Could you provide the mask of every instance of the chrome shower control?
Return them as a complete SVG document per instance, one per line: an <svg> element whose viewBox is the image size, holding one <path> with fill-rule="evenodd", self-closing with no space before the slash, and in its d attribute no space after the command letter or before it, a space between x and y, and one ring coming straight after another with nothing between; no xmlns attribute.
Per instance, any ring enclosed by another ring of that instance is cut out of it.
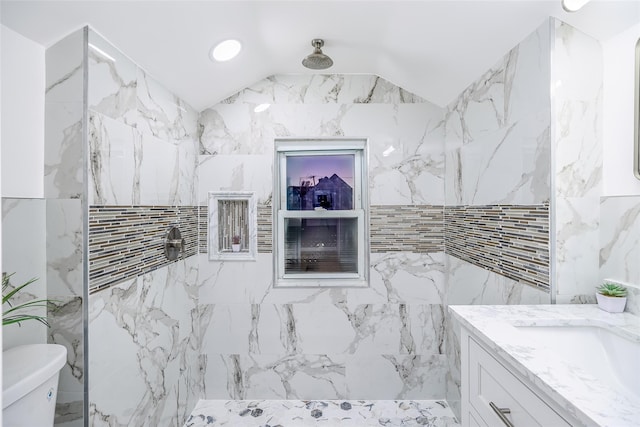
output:
<svg viewBox="0 0 640 427"><path fill-rule="evenodd" d="M166 234L164 242L164 249L165 255L169 261L178 259L180 255L184 252L185 248L185 240L181 237L181 233L177 226L172 226Z"/></svg>

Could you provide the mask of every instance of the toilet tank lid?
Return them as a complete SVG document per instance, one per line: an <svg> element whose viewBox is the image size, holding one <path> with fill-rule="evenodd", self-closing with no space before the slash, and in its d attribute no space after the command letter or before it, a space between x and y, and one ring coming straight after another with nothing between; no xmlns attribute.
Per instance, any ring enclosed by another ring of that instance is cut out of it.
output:
<svg viewBox="0 0 640 427"><path fill-rule="evenodd" d="M3 388L2 402L4 409L31 391L35 389L61 370L66 361L66 347L56 344L28 344L14 347L3 352L2 359L3 370L2 374Z"/></svg>

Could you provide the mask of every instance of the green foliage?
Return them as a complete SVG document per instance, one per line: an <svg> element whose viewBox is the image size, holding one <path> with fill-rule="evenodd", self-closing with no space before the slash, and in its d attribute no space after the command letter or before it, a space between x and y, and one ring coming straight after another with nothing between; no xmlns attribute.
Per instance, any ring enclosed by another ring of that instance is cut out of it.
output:
<svg viewBox="0 0 640 427"><path fill-rule="evenodd" d="M3 273L2 278L2 305L3 309L2 318L3 326L16 323L20 326L20 322L31 320L35 320L49 327L50 326L47 320L46 316L40 316L29 313L35 308L42 307L46 308L54 305L52 301L46 299L34 300L28 301L24 303L15 305L11 302L11 299L18 296L21 291L31 284L38 280L33 278L22 284L14 288L11 287L10 278L14 273L9 274Z"/></svg>
<svg viewBox="0 0 640 427"><path fill-rule="evenodd" d="M627 293L627 289L623 286L618 284L605 282L597 288L597 292L605 296L616 297L625 297Z"/></svg>

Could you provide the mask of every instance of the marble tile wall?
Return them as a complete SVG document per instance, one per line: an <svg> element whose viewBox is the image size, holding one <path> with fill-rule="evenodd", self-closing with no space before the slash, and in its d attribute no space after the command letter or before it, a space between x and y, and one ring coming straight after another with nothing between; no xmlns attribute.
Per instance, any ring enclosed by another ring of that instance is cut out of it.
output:
<svg viewBox="0 0 640 427"><path fill-rule="evenodd" d="M445 212L456 215L445 218L445 229L452 233L466 229L477 231L474 215L464 215L469 212L501 210L501 205L507 205L517 210L519 206L542 211L548 208L552 195L550 190L551 172L550 160L551 152L550 57L551 21L545 21L539 28L511 50L490 69L470 85L448 106L445 116L445 149L446 157L445 180ZM490 254L501 239L480 239L477 251L481 253L488 252L489 256L471 256L471 248L460 248L455 239L445 239L447 274L445 304L499 304L550 303L549 293L535 283L514 280L514 275L501 272L502 253L495 260ZM454 412L460 416L460 381L458 328L447 315L445 322L447 369L446 396ZM549 241L547 232L546 242L540 241L537 249L542 256ZM493 223L494 215L481 215L480 223ZM533 235L541 234L533 223ZM495 222L501 228L502 222Z"/></svg>
<svg viewBox="0 0 640 427"><path fill-rule="evenodd" d="M552 23L552 58L551 79L552 95L551 99L553 128L552 137L553 174L552 187L555 209L552 219L555 225L555 282L557 286L556 299L558 303L594 301L593 289L598 284L600 203L602 192L602 160L603 152L602 129L603 58L601 46L598 41L555 19Z"/></svg>
<svg viewBox="0 0 640 427"><path fill-rule="evenodd" d="M207 398L296 398L307 399L314 395L335 396L374 396L378 397L424 395L433 396L444 393L445 357L443 353L443 311L442 300L444 276L443 254L390 253L372 255L371 287L367 289L272 289L272 255L259 253L256 262L209 263L205 254L200 255L200 298L209 316L208 322L203 321L204 348L207 365L205 380Z"/></svg>
<svg viewBox="0 0 640 427"><path fill-rule="evenodd" d="M90 287L88 324L89 356L89 424L94 426L113 425L180 425L202 395L203 381L201 365L197 278L197 231L198 212L195 205L197 182L197 112L165 88L120 51L94 32L88 31L88 184ZM161 245L163 234L174 224L180 224L187 243L185 258L170 263L165 259Z"/></svg>
<svg viewBox="0 0 640 427"><path fill-rule="evenodd" d="M199 320L202 316L198 309L197 272L197 257L189 257L165 267L118 284L90 296L89 313L89 345L90 363L89 392L90 399L89 426L133 425L138 426L181 426L202 394L204 363L199 351L201 340Z"/></svg>
<svg viewBox="0 0 640 427"><path fill-rule="evenodd" d="M550 200L550 125L549 76L549 22L547 21L462 92L448 107L445 119L446 123L445 141L446 159L445 197L447 205L542 204Z"/></svg>
<svg viewBox="0 0 640 427"><path fill-rule="evenodd" d="M86 35L83 29L71 34L47 49L45 53L46 70L45 123L44 192L46 198L69 199L80 199L84 194L83 167L83 120L84 97L83 89L84 79L84 66L83 45Z"/></svg>
<svg viewBox="0 0 640 427"><path fill-rule="evenodd" d="M118 50L92 31L89 36L89 75L88 90L90 162L89 167L89 205L122 205L126 206L153 205L157 206L194 205L197 181L195 175L197 160L197 112L183 101L172 94Z"/></svg>
<svg viewBox="0 0 640 427"><path fill-rule="evenodd" d="M371 286L364 289L273 289L271 243L264 239L255 262L212 262L200 254L200 302L203 314L203 355L206 359L205 399L314 399L359 398L363 399L434 398L444 395L447 364L444 352L444 256L442 248L410 245L397 251L375 250L371 255ZM390 209L406 210L407 227L420 225L422 218L416 211L425 206L441 206L444 202L443 110L375 76L303 75L269 77L201 113L200 124L199 204L206 204L208 191L235 190L255 191L259 205L263 206L265 232L271 213L273 145L275 137L368 137L369 152L369 202L383 212ZM264 102L272 105L265 112L255 113L253 107Z"/></svg>
<svg viewBox="0 0 640 427"><path fill-rule="evenodd" d="M602 197L600 205L601 220L599 230L599 280L594 287L600 284L603 279L611 279L627 284L628 292L627 305L625 311L640 315L640 195L636 196L618 196Z"/></svg>
<svg viewBox="0 0 640 427"><path fill-rule="evenodd" d="M51 327L46 341L64 345L67 349L67 362L60 373L56 412L56 426L74 427L84 425L84 404L86 399L84 388L86 374L83 327L83 319L85 308L83 294L83 211L86 207L86 183L84 179L85 157L84 130L83 113L85 105L84 76L86 65L83 48L87 39L86 27L71 34L50 47L45 52L46 69L44 190L46 202L46 250L47 268L46 281L48 298L56 301L57 308L48 312Z"/></svg>

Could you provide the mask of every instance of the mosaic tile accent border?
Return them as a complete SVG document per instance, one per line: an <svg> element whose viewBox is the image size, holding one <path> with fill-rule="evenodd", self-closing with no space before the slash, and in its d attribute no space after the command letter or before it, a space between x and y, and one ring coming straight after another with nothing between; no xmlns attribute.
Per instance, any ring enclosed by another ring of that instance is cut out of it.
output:
<svg viewBox="0 0 640 427"><path fill-rule="evenodd" d="M549 204L541 205L524 205L450 206L445 207L445 252L451 255L480 267L525 284L549 291Z"/></svg>
<svg viewBox="0 0 640 427"><path fill-rule="evenodd" d="M185 249L182 259L197 254L198 226L198 206L91 206L89 210L89 274L90 292L94 293L131 278L147 273L174 262L167 260L164 254L163 238L170 227L175 225L179 227L185 240Z"/></svg>
<svg viewBox="0 0 640 427"><path fill-rule="evenodd" d="M443 206L431 205L377 205L370 207L370 245L372 253L399 252L430 253L444 251L444 217Z"/></svg>
<svg viewBox="0 0 640 427"><path fill-rule="evenodd" d="M549 291L549 204L537 205L495 205L473 206L405 205L376 205L370 207L370 244L372 253L398 252L431 253L444 251L451 255L480 267L525 284ZM270 205L258 205L258 253L272 253L272 209ZM207 206L200 206L198 239L200 253L207 253Z"/></svg>
<svg viewBox="0 0 640 427"><path fill-rule="evenodd" d="M444 221L443 206L420 205L416 206L402 205L390 205L386 206L370 206L370 244L372 253L398 252L402 251L420 253L440 252L444 251ZM257 210L258 246L258 253L272 253L272 205L259 204ZM199 241L199 247L200 253L207 253L207 206L200 206Z"/></svg>
<svg viewBox="0 0 640 427"><path fill-rule="evenodd" d="M199 206L198 215L198 253L208 253L208 206Z"/></svg>
<svg viewBox="0 0 640 427"><path fill-rule="evenodd" d="M272 235L273 231L272 216L272 206L270 205L259 204L257 208L257 218L258 248L258 253L272 253Z"/></svg>

